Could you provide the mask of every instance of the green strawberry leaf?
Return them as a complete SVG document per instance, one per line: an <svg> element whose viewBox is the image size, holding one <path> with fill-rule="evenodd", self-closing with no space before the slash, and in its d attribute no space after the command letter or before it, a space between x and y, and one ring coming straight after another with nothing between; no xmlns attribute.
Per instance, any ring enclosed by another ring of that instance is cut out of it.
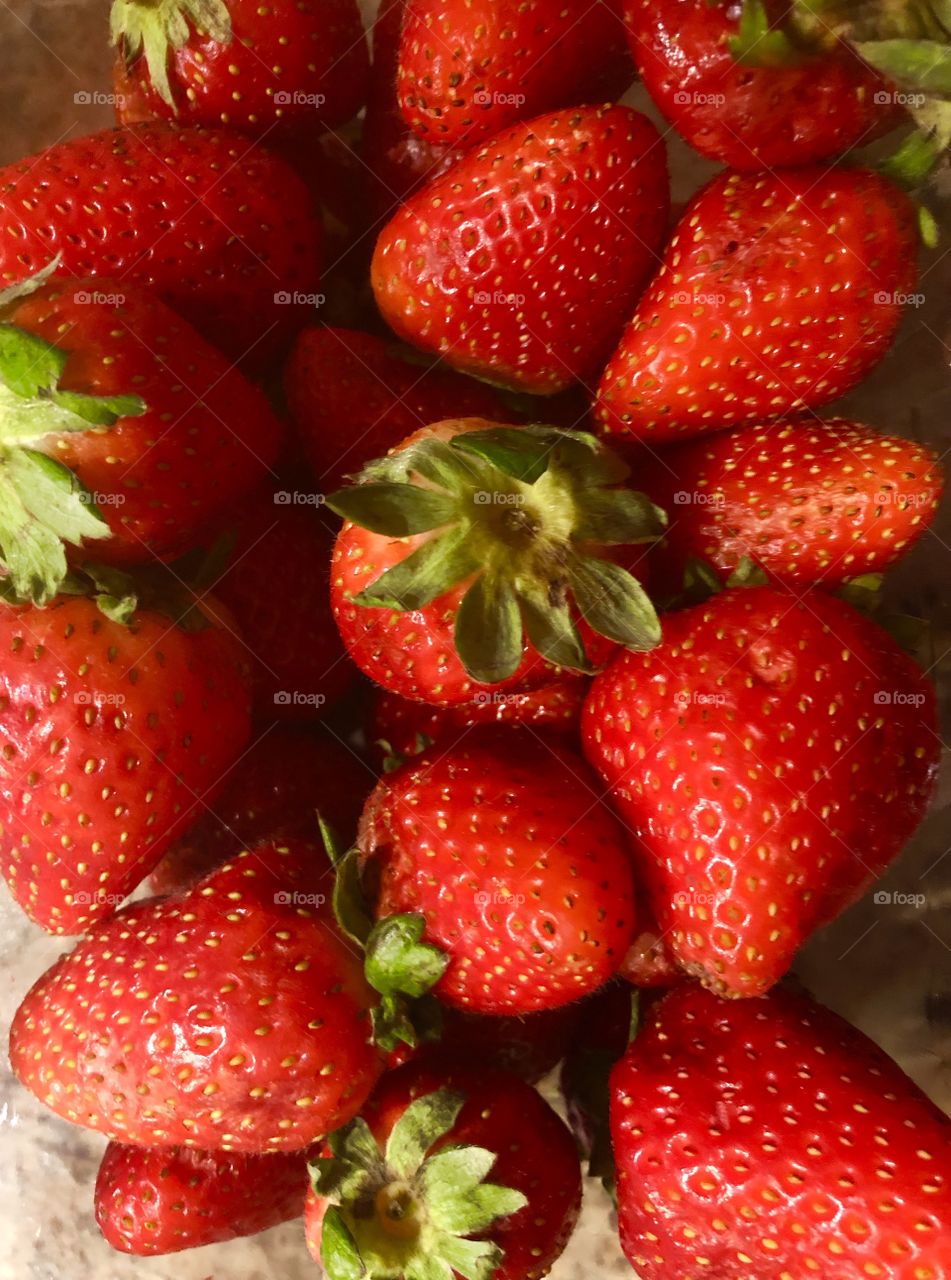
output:
<svg viewBox="0 0 951 1280"><path fill-rule="evenodd" d="M522 660L524 648L522 622L516 595L511 583L502 576L485 572L476 579L464 596L457 611L454 634L456 649L467 672L477 681L487 684L498 684L515 674Z"/></svg>
<svg viewBox="0 0 951 1280"><path fill-rule="evenodd" d="M373 583L353 598L354 603L368 607L382 607L403 612L419 609L441 596L480 568L465 525L459 525L427 540L405 559L385 572Z"/></svg>
<svg viewBox="0 0 951 1280"><path fill-rule="evenodd" d="M61 264L62 256L61 251L44 267L23 281L10 285L0 291L0 310L7 308L17 301L29 296L44 286L55 274Z"/></svg>
<svg viewBox="0 0 951 1280"><path fill-rule="evenodd" d="M332 1206L326 1211L321 1228L321 1264L329 1280L364 1280L368 1273L354 1239L339 1210Z"/></svg>
<svg viewBox="0 0 951 1280"><path fill-rule="evenodd" d="M899 38L883 40L858 42L855 46L862 58L890 79L907 88L920 90L926 94L944 95L951 94L951 47L933 40Z"/></svg>
<svg viewBox="0 0 951 1280"><path fill-rule="evenodd" d="M613 562L592 557L578 557L570 569L572 590L581 615L596 632L632 650L641 651L651 649L661 641L661 627L654 606L636 578L625 569Z"/></svg>
<svg viewBox="0 0 951 1280"><path fill-rule="evenodd" d="M459 519L458 503L449 496L411 484L381 481L361 484L335 492L326 499L326 505L338 515L376 533L395 538L408 537L454 523Z"/></svg>
<svg viewBox="0 0 951 1280"><path fill-rule="evenodd" d="M591 542L606 546L619 545L636 545L655 541L662 536L667 524L666 514L653 504L645 494L625 489L598 491L586 504L573 536L576 542Z"/></svg>
<svg viewBox="0 0 951 1280"><path fill-rule="evenodd" d="M382 1160L378 1145L367 1124L360 1116L330 1134L328 1144L334 1157L351 1165L359 1167L369 1172L375 1170Z"/></svg>
<svg viewBox="0 0 951 1280"><path fill-rule="evenodd" d="M492 1280L503 1260L504 1255L500 1247L487 1240L472 1240L446 1234L439 1236L437 1247L439 1255L449 1267L467 1280Z"/></svg>
<svg viewBox="0 0 951 1280"><path fill-rule="evenodd" d="M404 1269L404 1280L453 1280L452 1271L450 1265L440 1257L434 1254L416 1254L406 1265Z"/></svg>
<svg viewBox="0 0 951 1280"><path fill-rule="evenodd" d="M144 52L152 86L165 103L177 112L168 74L172 51L181 48L190 37L191 29L205 34L218 43L226 45L232 41L231 15L223 0L114 0L110 20L112 41L130 64Z"/></svg>
<svg viewBox="0 0 951 1280"><path fill-rule="evenodd" d="M68 358L66 353L47 341L12 324L2 323L0 327L0 379L14 395L23 399L33 399L39 397L40 393L56 385L65 368Z"/></svg>
<svg viewBox="0 0 951 1280"><path fill-rule="evenodd" d="M382 995L405 995L415 999L424 995L441 979L450 959L436 947L421 941L426 926L423 915L406 913L389 916L377 922L367 940L365 969L367 979L372 987Z"/></svg>
<svg viewBox="0 0 951 1280"><path fill-rule="evenodd" d="M385 1150L385 1158L388 1165L400 1178L409 1179L417 1172L426 1154L436 1142L450 1132L456 1121L464 1103L463 1094L449 1089L443 1089L414 1100L405 1110L391 1131ZM484 1174L474 1179L473 1185L481 1180Z"/></svg>
<svg viewBox="0 0 951 1280"><path fill-rule="evenodd" d="M97 606L104 615L120 625L127 626L132 623L138 604L138 597L134 580L130 575L113 567L87 561L82 564L83 572L95 588Z"/></svg>
<svg viewBox="0 0 951 1280"><path fill-rule="evenodd" d="M462 433L452 439L452 448L485 459L506 476L533 486L549 468L553 448L557 442L557 432L536 433L526 428L515 429L499 427L483 431Z"/></svg>
<svg viewBox="0 0 951 1280"><path fill-rule="evenodd" d="M337 923L344 934L360 947L365 946L373 928L373 921L367 909L361 885L360 870L360 850L354 847L335 863L336 871L332 904Z"/></svg>
<svg viewBox="0 0 951 1280"><path fill-rule="evenodd" d="M439 1203L451 1200L454 1207L457 1200L466 1196L488 1176L497 1158L495 1153L484 1148L474 1147L450 1147L431 1156L420 1170L420 1183L434 1212L434 1220L445 1229L454 1231L461 1229L438 1217ZM488 1224L482 1223L467 1230L479 1230Z"/></svg>
<svg viewBox="0 0 951 1280"><path fill-rule="evenodd" d="M519 599L525 630L531 643L544 657L557 666L587 674L594 674L594 669L589 661L577 627L565 599L553 601L550 596L532 588L532 584L527 584L520 590Z"/></svg>
<svg viewBox="0 0 951 1280"><path fill-rule="evenodd" d="M737 34L729 40L730 51L737 61L751 66L784 68L801 64L808 55L798 47L783 30L771 27L769 15L763 0L744 0Z"/></svg>

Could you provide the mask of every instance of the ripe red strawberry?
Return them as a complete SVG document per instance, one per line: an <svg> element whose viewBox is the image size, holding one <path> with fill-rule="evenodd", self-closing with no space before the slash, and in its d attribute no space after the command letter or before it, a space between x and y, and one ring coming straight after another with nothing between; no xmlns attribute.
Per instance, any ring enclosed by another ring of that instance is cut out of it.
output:
<svg viewBox="0 0 951 1280"><path fill-rule="evenodd" d="M602 430L656 443L729 425L760 422L831 401L857 385L880 361L891 344L916 277L917 232L914 207L908 197L885 178L866 170L804 168L756 175L720 174L698 193L686 209L665 252L663 264L644 295L619 346L605 369L598 393L597 417Z"/></svg>
<svg viewBox="0 0 951 1280"><path fill-rule="evenodd" d="M261 735L231 769L220 793L153 871L150 883L155 892L165 894L187 888L229 858L269 837L317 837L319 815L343 841L352 841L361 809L374 780L372 773L337 737L298 728L276 727Z"/></svg>
<svg viewBox="0 0 951 1280"><path fill-rule="evenodd" d="M665 146L647 118L625 107L588 107L547 115L514 126L462 158L453 168L407 201L380 233L371 270L374 290L383 317L400 336L462 370L511 388L547 395L599 374L657 261L667 225L669 198Z"/></svg>
<svg viewBox="0 0 951 1280"><path fill-rule="evenodd" d="M324 127L339 125L354 117L364 102L368 72L368 53L357 0L280 0L266 8L250 0L113 0L111 19L112 38L129 79L153 116L190 125L228 126L270 142L291 138L305 144Z"/></svg>
<svg viewBox="0 0 951 1280"><path fill-rule="evenodd" d="M743 6L727 0L625 0L624 13L631 49L643 82L661 111L696 150L732 168L752 171L810 164L832 158L873 139L897 123L902 114L887 82L849 47L834 38L813 47L774 27L769 37L762 30L745 37L740 15ZM769 3L762 10L783 17L792 6ZM749 62L762 56L764 66Z"/></svg>
<svg viewBox="0 0 951 1280"><path fill-rule="evenodd" d="M585 754L611 789L614 804L641 841L643 871L666 944L682 967L722 994L753 997L783 976L802 941L851 903L893 860L922 817L930 794L939 747L932 685L886 632L836 598L815 591L801 598L773 588L739 588L664 618L664 641L652 655L622 654L592 686L581 720Z"/></svg>
<svg viewBox="0 0 951 1280"><path fill-rule="evenodd" d="M643 1280L702 1274L710 1280L749 1280L754 1276L802 1278L821 1275L840 1280L937 1280L951 1273L951 1127L948 1120L878 1047L834 1014L782 989L756 1001L726 1003L692 985L671 993L652 1008L648 1021L612 1074L612 1124L622 1248Z"/></svg>
<svg viewBox="0 0 951 1280"><path fill-rule="evenodd" d="M504 423L512 414L495 390L438 366L426 369L400 345L357 330L322 327L306 329L299 336L284 372L284 385L287 402L311 468L328 491L344 483L346 475L357 475L366 464L396 446L417 429L449 418L476 417Z"/></svg>
<svg viewBox="0 0 951 1280"><path fill-rule="evenodd" d="M670 523L658 558L664 580L678 582L689 557L703 558L728 577L745 557L757 561L769 575L792 582L835 584L858 575L883 571L910 549L931 523L943 490L943 471L933 451L897 437L885 436L851 420L802 420L751 426L692 440L664 452L645 483L656 503L668 512Z"/></svg>
<svg viewBox="0 0 951 1280"><path fill-rule="evenodd" d="M660 515L641 494L615 487L627 474L626 466L589 436L545 427L496 428L481 419L444 422L416 433L388 457L366 468L361 484L331 496L329 506L348 520L337 538L331 575L333 612L351 658L371 679L401 696L446 706L472 703L480 683L491 687L483 692L519 691L548 683L563 670L590 671L604 664L618 643L649 648L660 636L655 614L636 578L622 564L637 566L644 553L635 544L654 540L662 528Z"/></svg>
<svg viewBox="0 0 951 1280"><path fill-rule="evenodd" d="M627 52L620 0L605 0L589 5L569 6L555 0L406 0L400 47L397 93L405 120L421 138L469 147L530 116L583 103L612 101L620 97L633 81L634 70Z"/></svg>
<svg viewBox="0 0 951 1280"><path fill-rule="evenodd" d="M154 1151L111 1142L102 1159L95 1187L95 1216L104 1237L115 1250L141 1256L162 1255L258 1233L300 1216L308 1184L306 1152L247 1154L202 1151L183 1147Z"/></svg>
<svg viewBox="0 0 951 1280"><path fill-rule="evenodd" d="M100 562L133 564L179 552L191 546L203 525L258 484L278 455L282 430L262 393L164 304L137 285L103 279L51 283L12 305L0 330L0 397L10 428L0 431L0 506L0 563L18 594L44 604L55 596L67 572L65 545L69 542Z"/></svg>
<svg viewBox="0 0 951 1280"><path fill-rule="evenodd" d="M308 1247L328 1276L364 1275L370 1280L397 1275L491 1276L495 1280L541 1280L564 1249L578 1219L582 1178L573 1138L565 1125L535 1090L513 1075L435 1055L388 1074L358 1121L330 1137L330 1157L312 1164L313 1187L306 1200L305 1225Z"/></svg>
<svg viewBox="0 0 951 1280"><path fill-rule="evenodd" d="M243 652L228 623L194 616L179 626L154 609L139 608L128 625L108 619L89 598L61 596L48 608L0 605L0 650L6 655L0 671L0 862L12 894L35 922L54 934L80 933L114 911L194 818L200 806L213 800L229 767L242 752L250 732L248 687Z"/></svg>
<svg viewBox="0 0 951 1280"><path fill-rule="evenodd" d="M382 1057L369 1041L370 992L355 955L336 930L323 899L329 891L329 867L319 846L299 842L244 851L182 896L133 904L87 937L36 982L17 1011L11 1031L11 1063L21 1082L58 1115L121 1142L157 1147L178 1146L260 1153L304 1148L358 1112L382 1070Z"/></svg>
<svg viewBox="0 0 951 1280"><path fill-rule="evenodd" d="M0 169L0 285L18 283L38 273L59 254L59 273L67 276L103 275L150 286L206 337L233 357L261 362L294 332L312 307L319 274L319 230L305 186L284 162L229 132L179 128L156 121L107 131L56 145L37 155Z"/></svg>
<svg viewBox="0 0 951 1280"><path fill-rule="evenodd" d="M596 990L617 971L634 932L632 866L623 829L598 800L598 786L578 755L559 746L501 730L479 730L451 749L433 748L381 779L364 809L358 840L363 883L376 920L409 913L424 917L423 941L448 955L448 964L433 991L445 1003L477 1013L508 1015L558 1007Z"/></svg>

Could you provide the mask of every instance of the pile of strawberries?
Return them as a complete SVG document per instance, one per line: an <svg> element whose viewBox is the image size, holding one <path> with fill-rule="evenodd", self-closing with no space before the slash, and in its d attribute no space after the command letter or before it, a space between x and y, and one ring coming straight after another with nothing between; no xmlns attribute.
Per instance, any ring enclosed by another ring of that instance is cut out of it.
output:
<svg viewBox="0 0 951 1280"><path fill-rule="evenodd" d="M11 1028L10 1058L21 1083L60 1117L108 1138L95 1191L96 1221L114 1249L153 1256L249 1234L304 1213L307 1245L330 1280L539 1280L563 1251L581 1207L583 1155L616 1194L622 1247L642 1280L951 1280L951 1125L891 1061L786 979L799 947L888 869L927 811L940 747L932 685L875 611L879 579L926 531L942 493L941 465L927 448L819 410L856 386L886 355L917 282L919 242L935 225L911 194L951 140L947 6L711 0L383 0L369 44L354 0L113 0L118 126L0 169L0 864L11 894L38 927L75 943L24 997ZM647 116L617 102L638 76L669 126L723 168L672 218L664 138ZM533 1086L559 1063L570 1128ZM853 150L888 134L874 168Z"/></svg>

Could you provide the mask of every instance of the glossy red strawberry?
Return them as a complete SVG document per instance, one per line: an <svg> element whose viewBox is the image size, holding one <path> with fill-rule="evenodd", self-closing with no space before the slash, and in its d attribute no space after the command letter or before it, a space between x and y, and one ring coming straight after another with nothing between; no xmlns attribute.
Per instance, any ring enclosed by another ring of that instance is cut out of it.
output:
<svg viewBox="0 0 951 1280"><path fill-rule="evenodd" d="M319 230L305 186L284 162L229 132L179 128L156 121L107 131L54 145L46 151L0 169L0 285L18 283L36 274L60 254L58 271L65 276L103 275L150 286L208 339L233 357L261 363L297 329L312 308L319 275Z"/></svg>
<svg viewBox="0 0 951 1280"><path fill-rule="evenodd" d="M0 650L5 656L0 672L0 864L13 896L34 921L53 934L81 933L115 910L220 788L228 769L241 754L250 732L247 678L243 652L227 621L192 616L187 630L153 609L138 609L128 623L111 621L90 598L61 596L48 608L0 605Z"/></svg>
<svg viewBox="0 0 951 1280"><path fill-rule="evenodd" d="M388 1074L357 1122L331 1137L330 1147L337 1160L323 1159L312 1164L313 1186L304 1209L308 1248L329 1277L364 1273L368 1278L419 1274L422 1257L433 1274L485 1274L496 1280L541 1280L562 1252L578 1219L581 1197L580 1167L572 1136L560 1119L535 1090L515 1076L435 1055Z"/></svg>
<svg viewBox="0 0 951 1280"><path fill-rule="evenodd" d="M583 712L582 731L586 755L610 788L615 806L640 839L640 862L662 933L678 963L715 990L733 996L757 996L783 976L801 942L850 904L893 860L916 827L928 803L938 752L933 689L926 677L883 630L835 598L816 591L802 598L771 588L738 588L664 618L664 641L652 655L623 654L594 682Z"/></svg>
<svg viewBox="0 0 951 1280"><path fill-rule="evenodd" d="M416 913L424 919L423 940L449 956L448 965L433 991L446 1003L478 1013L506 1015L555 1008L593 992L617 971L634 932L632 867L623 828L599 802L598 785L580 758L565 748L501 730L480 730L449 750L437 746L381 779L365 807L358 839L364 887L377 919Z"/></svg>
<svg viewBox="0 0 951 1280"><path fill-rule="evenodd" d="M782 989L755 1001L726 1003L695 987L683 987L653 1007L644 1027L612 1074L612 1127L622 1248L643 1280L665 1280L674 1275L702 1275L712 1280L749 1280L751 1276L834 1277L839 1280L938 1280L951 1272L951 1128L948 1120L878 1047L834 1014Z"/></svg>
<svg viewBox="0 0 951 1280"><path fill-rule="evenodd" d="M627 52L620 0L603 0L587 5L570 6L555 0L406 0L396 88L405 121L424 139L468 147L482 141L520 120L563 107L616 100L629 87L635 72Z"/></svg>
<svg viewBox="0 0 951 1280"><path fill-rule="evenodd" d="M328 492L343 483L347 475L357 475L365 464L385 453L420 428L449 418L476 417L504 423L512 414L495 390L439 366L427 368L412 353L395 343L356 330L328 327L306 329L298 338L284 372L285 395L300 440L315 475Z"/></svg>
<svg viewBox="0 0 951 1280"><path fill-rule="evenodd" d="M155 1151L111 1142L101 1161L95 1189L95 1214L100 1229L107 1242L117 1251L142 1256L156 1256L251 1235L300 1216L308 1184L306 1152L269 1153L264 1155L201 1151L183 1147Z"/></svg>
<svg viewBox="0 0 951 1280"><path fill-rule="evenodd" d="M380 312L398 335L464 371L519 390L548 394L599 374L656 263L667 224L669 201L665 148L654 126L644 116L624 107L585 107L543 116L512 127L465 156L450 171L408 200L381 232L373 259L372 282Z"/></svg>
<svg viewBox="0 0 951 1280"><path fill-rule="evenodd" d="M598 392L597 417L602 431L656 443L723 427L763 421L827 403L854 387L877 365L890 347L916 278L917 233L914 207L908 197L887 179L868 170L809 168L751 175L721 174L704 187L687 207L665 251L663 263L640 302L618 348L605 369Z"/></svg>
<svg viewBox="0 0 951 1280"><path fill-rule="evenodd" d="M930 525L943 490L943 471L934 452L912 442L881 434L851 420L802 420L752 426L689 441L664 452L644 483L670 520L657 565L662 580L678 582L689 557L701 557L727 576L746 558L756 561L771 576L791 582L834 585L854 576L884 571L912 547Z"/></svg>
<svg viewBox="0 0 951 1280"><path fill-rule="evenodd" d="M122 1142L153 1147L183 1146L251 1153L303 1149L358 1112L382 1071L383 1059L369 1041L371 994L353 950L337 932L325 903L331 878L322 848L299 842L246 850L181 896L133 904L89 935L36 982L17 1011L11 1030L10 1061L23 1084L57 1115Z"/></svg>
<svg viewBox="0 0 951 1280"><path fill-rule="evenodd" d="M131 84L152 115L190 125L229 126L271 143L288 138L305 145L321 128L343 124L363 106L368 72L368 53L357 0L280 0L266 7L249 0L114 0L111 17L112 37Z"/></svg>

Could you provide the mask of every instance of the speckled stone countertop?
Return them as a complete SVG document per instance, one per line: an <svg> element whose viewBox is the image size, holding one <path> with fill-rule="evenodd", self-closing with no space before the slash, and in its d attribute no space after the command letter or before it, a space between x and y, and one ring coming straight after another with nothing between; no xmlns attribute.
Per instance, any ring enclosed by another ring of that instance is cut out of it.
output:
<svg viewBox="0 0 951 1280"><path fill-rule="evenodd" d="M812 942L799 960L798 972L817 996L859 1025L897 1059L942 1106L951 1108L951 773L946 757L938 798L922 830L882 886ZM10 1077L4 1051L0 1075L0 1280L303 1280L318 1273L304 1246L299 1221L256 1237L159 1259L133 1259L113 1253L99 1237L92 1216L92 1190L103 1141L48 1114ZM87 133L111 123L106 0L0 0L0 163L11 161L67 137ZM944 453L951 440L951 240L928 257L922 283L923 304L911 309L895 349L869 382L840 407L873 424L929 441ZM951 520L946 503L942 518L896 576L891 591L899 605L939 616L930 659L942 686L946 726L951 645ZM0 887L0 1036L4 1045L10 1020L22 993L59 953L61 945L28 926ZM588 1187L582 1225L553 1273L553 1280L588 1280L632 1276L616 1245L609 1203L598 1185ZM686 197L704 172L676 143L671 148L677 199ZM884 892L909 903L879 900Z"/></svg>

